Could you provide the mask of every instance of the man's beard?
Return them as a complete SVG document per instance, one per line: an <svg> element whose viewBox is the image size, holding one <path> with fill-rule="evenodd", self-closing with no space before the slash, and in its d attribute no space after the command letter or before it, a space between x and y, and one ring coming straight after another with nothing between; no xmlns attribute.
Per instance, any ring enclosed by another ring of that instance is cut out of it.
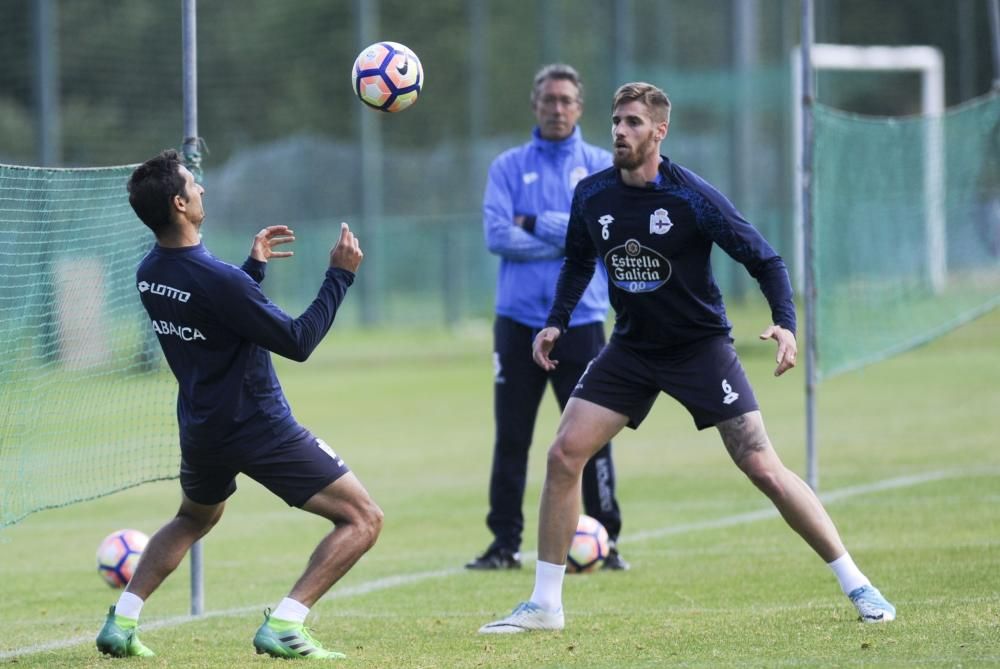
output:
<svg viewBox="0 0 1000 669"><path fill-rule="evenodd" d="M640 167L646 160L652 152L655 145L652 132L644 139L635 150L630 150L624 155L620 154L616 151L613 155L613 164L615 168L632 171Z"/></svg>

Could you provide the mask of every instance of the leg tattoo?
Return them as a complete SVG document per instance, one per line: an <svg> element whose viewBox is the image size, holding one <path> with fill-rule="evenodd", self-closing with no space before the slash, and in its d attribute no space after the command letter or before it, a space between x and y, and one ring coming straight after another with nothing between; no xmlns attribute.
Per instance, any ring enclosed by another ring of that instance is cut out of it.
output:
<svg viewBox="0 0 1000 669"><path fill-rule="evenodd" d="M769 446L769 440L758 412L752 412L719 423L717 427L722 437L723 442L733 461L738 465L750 454L766 450Z"/></svg>

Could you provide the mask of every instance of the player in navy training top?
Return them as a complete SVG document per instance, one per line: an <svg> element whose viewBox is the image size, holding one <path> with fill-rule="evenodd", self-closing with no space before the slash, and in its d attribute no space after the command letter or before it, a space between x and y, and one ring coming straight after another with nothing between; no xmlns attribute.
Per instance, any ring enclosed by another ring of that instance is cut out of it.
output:
<svg viewBox="0 0 1000 669"><path fill-rule="evenodd" d="M335 527L319 544L292 590L266 618L253 639L256 651L278 657L343 658L342 654L324 649L302 625L309 610L375 542L382 527L382 512L347 465L326 443L295 422L269 359L271 352L303 362L325 336L363 258L357 239L343 222L339 240L331 250L329 267L315 299L300 317L293 318L267 299L260 288L268 260L293 255L277 248L294 240L293 231L285 225L266 226L254 236L250 256L240 268L216 259L200 242L204 190L171 149L138 166L128 181L129 201L138 216L156 235L156 243L136 270L137 290L178 386L177 414L180 432L182 501L177 515L153 535L133 576L97 638L98 650L113 656L153 655L137 638L137 621L143 604L180 562L193 543L209 532L222 516L226 500L236 489L235 476L241 472L261 483L289 504L331 520Z"/></svg>
<svg viewBox="0 0 1000 669"><path fill-rule="evenodd" d="M893 621L895 609L852 562L833 523L814 492L781 462L769 440L755 398L734 349L721 295L712 275L709 254L715 243L756 277L771 309L772 322L759 337L777 341L777 377L795 365L795 306L785 264L764 239L710 184L660 155L660 145L668 133L670 103L663 91L648 83L631 83L618 88L612 104L613 167L582 180L576 189L567 232L566 255L546 327L536 336L532 354L542 369L553 369L559 362L549 357L598 261L605 267L617 323L608 344L583 375L564 411L555 441L550 448L540 508L538 560L533 594L506 618L481 627L482 634L563 629L562 589L566 555L577 523L580 478L584 463L602 445L625 427L638 427L662 391L684 404L699 429L716 426L733 461L774 504L784 519L833 570L841 586L866 622Z"/></svg>

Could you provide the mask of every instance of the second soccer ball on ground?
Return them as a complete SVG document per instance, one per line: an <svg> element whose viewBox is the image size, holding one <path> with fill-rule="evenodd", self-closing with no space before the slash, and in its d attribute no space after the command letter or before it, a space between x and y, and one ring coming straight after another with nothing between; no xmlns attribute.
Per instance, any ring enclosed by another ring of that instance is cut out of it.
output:
<svg viewBox="0 0 1000 669"><path fill-rule="evenodd" d="M606 529L599 521L587 515L580 515L577 528L567 556L566 573L584 573L592 571L598 568L608 555L609 551L609 537Z"/></svg>
<svg viewBox="0 0 1000 669"><path fill-rule="evenodd" d="M148 542L148 536L140 531L132 529L122 529L109 534L101 543L97 551L97 562L98 572L108 585L115 588L123 588L131 578L142 554Z"/></svg>

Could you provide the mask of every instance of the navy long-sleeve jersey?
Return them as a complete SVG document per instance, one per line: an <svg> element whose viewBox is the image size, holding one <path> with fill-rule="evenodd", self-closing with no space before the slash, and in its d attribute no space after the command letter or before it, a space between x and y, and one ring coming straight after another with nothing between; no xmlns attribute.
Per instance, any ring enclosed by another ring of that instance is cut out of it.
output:
<svg viewBox="0 0 1000 669"><path fill-rule="evenodd" d="M297 427L272 366L270 351L297 361L305 360L325 336L355 275L349 271L330 267L315 299L299 318L292 318L267 298L258 286L264 277L266 264L250 258L240 268L219 260L200 245L175 249L155 246L139 264L136 275L138 291L168 363L179 384L177 410L182 448L222 448L234 445L251 452L289 434Z"/></svg>
<svg viewBox="0 0 1000 669"><path fill-rule="evenodd" d="M731 329L722 296L711 270L710 253L713 242L745 267L757 281L770 306L774 323L795 332L796 320L790 280L783 260L721 193L697 175L663 157L657 183L635 188L622 182L618 168L607 169L583 179L575 190L566 240L566 256L557 285L556 299L546 324L565 330L578 299L591 277L598 257L607 270L611 304L617 314L612 339L640 350L668 349L712 336L728 335Z"/></svg>

